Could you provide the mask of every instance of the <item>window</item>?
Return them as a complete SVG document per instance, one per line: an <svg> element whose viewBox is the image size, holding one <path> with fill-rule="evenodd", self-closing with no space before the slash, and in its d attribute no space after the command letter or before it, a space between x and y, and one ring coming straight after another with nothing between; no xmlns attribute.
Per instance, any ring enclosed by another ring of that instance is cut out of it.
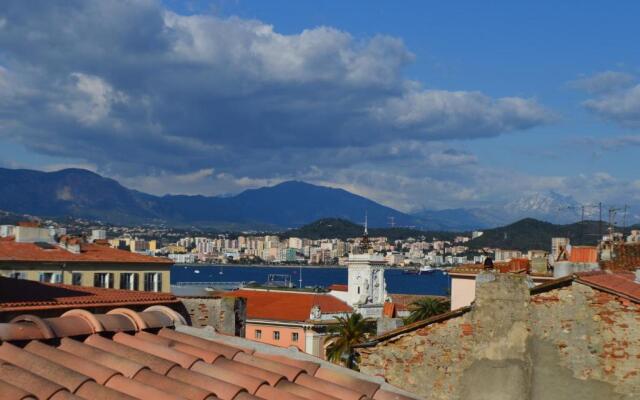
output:
<svg viewBox="0 0 640 400"><path fill-rule="evenodd" d="M274 331L273 334L273 339L276 340L280 340L280 332L278 331Z"/></svg>
<svg viewBox="0 0 640 400"><path fill-rule="evenodd" d="M295 332L291 334L291 341L293 342L297 342L299 338L299 334L296 332Z"/></svg>
<svg viewBox="0 0 640 400"><path fill-rule="evenodd" d="M262 333L262 331L260 330L256 330L255 333L255 339L261 339Z"/></svg>
<svg viewBox="0 0 640 400"><path fill-rule="evenodd" d="M40 277L39 278L40 282L49 283L62 283L62 274L60 273L40 273Z"/></svg>
<svg viewBox="0 0 640 400"><path fill-rule="evenodd" d="M77 272L73 272L72 275L72 285L81 286L82 284L82 273Z"/></svg>
<svg viewBox="0 0 640 400"><path fill-rule="evenodd" d="M144 291L161 292L162 290L162 273L144 273Z"/></svg>
<svg viewBox="0 0 640 400"><path fill-rule="evenodd" d="M94 287L109 288L114 288L114 274L112 273L94 273Z"/></svg>
<svg viewBox="0 0 640 400"><path fill-rule="evenodd" d="M138 290L139 282L139 278L137 273L120 273L120 289L127 290Z"/></svg>
<svg viewBox="0 0 640 400"><path fill-rule="evenodd" d="M10 275L11 278L18 279L27 279L27 276L25 272L12 272Z"/></svg>
<svg viewBox="0 0 640 400"><path fill-rule="evenodd" d="M357 289L357 294L360 294L360 286L358 286Z"/></svg>

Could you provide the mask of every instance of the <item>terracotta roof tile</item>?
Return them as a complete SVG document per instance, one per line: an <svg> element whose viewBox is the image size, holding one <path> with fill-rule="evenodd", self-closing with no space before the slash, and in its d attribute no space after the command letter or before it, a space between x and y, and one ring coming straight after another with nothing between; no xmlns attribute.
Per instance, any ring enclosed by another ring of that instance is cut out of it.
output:
<svg viewBox="0 0 640 400"><path fill-rule="evenodd" d="M288 321L305 321L309 320L312 307L316 305L320 307L322 313L326 314L347 313L353 311L349 305L333 296L328 294L306 293L271 290L239 290L223 294L226 296L242 297L247 299L247 319L258 319Z"/></svg>
<svg viewBox="0 0 640 400"><path fill-rule="evenodd" d="M577 280L579 282L595 288L601 290L607 291L613 294L624 297L636 302L640 303L640 283L635 281L635 274L631 272L623 272L599 271L599 272L579 274Z"/></svg>
<svg viewBox="0 0 640 400"><path fill-rule="evenodd" d="M0 277L0 312L30 312L51 309L61 309L107 307L160 304L161 305L176 304L180 301L171 294L167 293L121 290L48 283L19 279Z"/></svg>
<svg viewBox="0 0 640 400"><path fill-rule="evenodd" d="M347 292L348 290L348 285L344 284L332 284L326 289L336 291Z"/></svg>
<svg viewBox="0 0 640 400"><path fill-rule="evenodd" d="M389 296L391 299L391 303L386 303L384 304L393 304L395 307L395 311L404 311L409 310L411 303L419 300L425 298L432 298L444 301L448 300L448 298L444 296L418 295L414 294L390 294Z"/></svg>
<svg viewBox="0 0 640 400"><path fill-rule="evenodd" d="M170 309L162 309L156 306L140 313L130 310L120 310L114 315L92 314L85 319L77 317L83 312L72 312L62 317L38 319L18 317L15 322L0 325L0 398L76 399L83 398L102 400L137 398L207 400L317 400L410 399L390 391L381 389L381 385L362 375L336 366L295 359L283 355L241 350L235 347L173 330L173 326L182 322ZM101 323L106 319L130 318L129 333L122 332L119 323ZM162 329L147 327L144 321L157 321L163 324ZM90 332L95 323L101 324L102 335ZM62 336L67 332L85 332L72 338ZM36 325L36 329L22 329ZM45 343L37 339L51 339ZM55 326L65 326L63 331Z"/></svg>
<svg viewBox="0 0 640 400"><path fill-rule="evenodd" d="M174 263L170 259L162 257L154 257L94 244L81 243L81 253L74 253L60 247L54 245L52 249L45 249L33 243L18 243L11 237L0 238L0 262L61 262L73 264L74 263L106 263L129 264L148 264L171 265Z"/></svg>
<svg viewBox="0 0 640 400"><path fill-rule="evenodd" d="M572 246L568 261L576 263L598 263L598 248L594 246Z"/></svg>

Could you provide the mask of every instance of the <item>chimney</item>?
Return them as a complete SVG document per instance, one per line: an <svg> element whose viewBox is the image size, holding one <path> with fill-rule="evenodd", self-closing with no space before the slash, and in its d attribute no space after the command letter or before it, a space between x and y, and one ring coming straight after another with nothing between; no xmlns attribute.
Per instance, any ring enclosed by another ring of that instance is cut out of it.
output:
<svg viewBox="0 0 640 400"><path fill-rule="evenodd" d="M473 361L463 374L462 378L461 397L466 400L482 400L491 399L516 400L529 399L532 366L527 347L529 336L528 328L531 280L527 275L484 271L476 276L476 297L469 316L469 321L473 327L473 343L470 355ZM496 397L496 388L500 388L500 396Z"/></svg>
<svg viewBox="0 0 640 400"><path fill-rule="evenodd" d="M640 284L640 267L637 267L635 273L635 282Z"/></svg>

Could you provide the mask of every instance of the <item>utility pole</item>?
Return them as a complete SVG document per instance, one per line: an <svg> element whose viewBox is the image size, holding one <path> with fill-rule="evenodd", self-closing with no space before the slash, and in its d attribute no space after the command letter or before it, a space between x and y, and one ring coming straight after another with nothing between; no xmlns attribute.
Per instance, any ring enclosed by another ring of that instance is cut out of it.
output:
<svg viewBox="0 0 640 400"><path fill-rule="evenodd" d="M628 206L629 205L625 204L623 210L624 210L623 217L623 221L622 230L623 234L625 234L626 226L626 220L628 208Z"/></svg>
<svg viewBox="0 0 640 400"><path fill-rule="evenodd" d="M600 202L598 203L599 211L599 222L598 227L600 239L602 236L602 202Z"/></svg>

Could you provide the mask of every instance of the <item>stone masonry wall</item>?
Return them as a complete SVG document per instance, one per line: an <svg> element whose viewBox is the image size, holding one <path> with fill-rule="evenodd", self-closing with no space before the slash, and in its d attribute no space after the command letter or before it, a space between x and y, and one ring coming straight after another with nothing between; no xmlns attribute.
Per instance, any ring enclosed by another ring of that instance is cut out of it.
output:
<svg viewBox="0 0 640 400"><path fill-rule="evenodd" d="M220 298L198 297L179 298L180 299L189 317L189 323L191 326L200 327L212 326L216 331L224 334L244 337L246 320L246 302L245 298L225 297Z"/></svg>
<svg viewBox="0 0 640 400"><path fill-rule="evenodd" d="M640 398L640 305L578 283L574 283L571 287L551 291L533 296L530 309L532 322L530 326L534 346L541 343L554 349L560 366L571 372L571 376L579 381L594 380L610 384L615 394L637 394L636 398ZM542 356L537 352L533 352L535 356Z"/></svg>
<svg viewBox="0 0 640 400"><path fill-rule="evenodd" d="M389 382L430 400L459 399L517 399L546 400L575 399L640 399L640 306L609 294L598 291L575 282L571 286L536 295L525 301L516 294L520 305L503 297L508 293L497 291L494 285L485 301L477 301L474 309L464 315L431 325L361 351L360 371L368 374L381 376Z"/></svg>

